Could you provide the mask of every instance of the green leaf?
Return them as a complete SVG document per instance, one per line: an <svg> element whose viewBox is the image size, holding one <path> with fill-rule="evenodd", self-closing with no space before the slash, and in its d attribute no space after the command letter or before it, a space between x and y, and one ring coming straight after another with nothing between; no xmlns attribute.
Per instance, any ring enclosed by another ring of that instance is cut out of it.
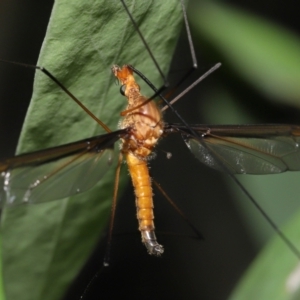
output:
<svg viewBox="0 0 300 300"><path fill-rule="evenodd" d="M262 300L268 299L277 300L294 300L299 299L300 291L300 280L299 274L300 268L299 261L295 255L291 252L278 236L270 242L255 260L245 274L229 299L232 300L253 300L251 299ZM300 215L298 212L289 224L284 232L289 239L296 242L295 246L299 249L300 245L299 237L300 233Z"/></svg>
<svg viewBox="0 0 300 300"><path fill-rule="evenodd" d="M112 199L114 178L115 163L98 185L89 191L75 197L38 205L24 206L12 209L5 209L2 221L3 245L3 261L4 281L7 299L35 300L40 299L60 299L91 253L98 239L106 228ZM55 2L46 37L42 47L38 65L45 67L92 111L98 117L114 131L117 127L120 111L126 107L125 99L120 94L110 70L113 64L131 64L147 75L156 86L162 85L162 81L150 58L119 1L71 1L61 0ZM44 74L37 72L34 84L34 92L19 142L18 154L67 143L98 134L104 131ZM177 1L169 2L127 1L133 15L164 73L167 72L177 38L181 17L180 5ZM145 96L153 94L141 84ZM123 188L128 175L120 181Z"/></svg>
<svg viewBox="0 0 300 300"><path fill-rule="evenodd" d="M249 82L254 87L262 93L278 101L298 107L300 107L300 88L299 84L300 78L300 40L296 35L281 27L257 16L224 4L219 2L214 2L197 2L192 6L190 19L196 29L208 43L224 56L224 60L225 67L229 65L234 69L238 76Z"/></svg>

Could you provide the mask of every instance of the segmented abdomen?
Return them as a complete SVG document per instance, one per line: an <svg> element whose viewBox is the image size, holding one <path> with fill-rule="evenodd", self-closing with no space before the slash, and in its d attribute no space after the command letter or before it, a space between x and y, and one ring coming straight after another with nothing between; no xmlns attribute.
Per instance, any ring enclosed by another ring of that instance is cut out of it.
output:
<svg viewBox="0 0 300 300"><path fill-rule="evenodd" d="M125 155L132 180L135 192L136 198L137 216L139 223L139 229L142 235L142 241L145 245L149 253L155 255L160 256L163 252L163 246L157 243L156 237L154 232L154 228L155 230L153 219L154 219L152 193L151 181L146 160L138 159L133 153L126 153Z"/></svg>

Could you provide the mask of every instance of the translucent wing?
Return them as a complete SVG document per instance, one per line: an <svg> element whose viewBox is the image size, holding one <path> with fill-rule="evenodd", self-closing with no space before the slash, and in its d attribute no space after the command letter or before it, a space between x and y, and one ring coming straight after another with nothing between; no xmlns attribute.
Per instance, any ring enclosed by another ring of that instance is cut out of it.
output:
<svg viewBox="0 0 300 300"><path fill-rule="evenodd" d="M219 125L221 126L195 125L190 126L198 135L192 133L187 129L181 126L171 125L182 133L185 141L187 145L192 152L200 161L208 166L221 171L225 170L219 163L220 160L232 173L239 174L273 174L288 171L300 171L300 126L288 125Z"/></svg>
<svg viewBox="0 0 300 300"><path fill-rule="evenodd" d="M113 157L113 145L119 138L123 131L120 131L91 138L57 147L17 156L0 163L0 169L2 181L2 189L0 194L1 206L5 204L12 205L18 205L26 202L33 203L39 203L62 198L85 191L95 185L102 177L108 169L111 164Z"/></svg>

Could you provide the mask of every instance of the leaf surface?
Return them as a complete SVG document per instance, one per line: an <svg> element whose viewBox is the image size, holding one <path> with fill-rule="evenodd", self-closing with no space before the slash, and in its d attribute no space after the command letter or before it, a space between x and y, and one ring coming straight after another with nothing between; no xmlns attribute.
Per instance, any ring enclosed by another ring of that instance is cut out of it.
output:
<svg viewBox="0 0 300 300"><path fill-rule="evenodd" d="M42 204L23 206L12 209L5 209L2 220L4 275L4 281L7 299L28 299L33 300L60 299L93 250L99 237L104 235L109 215L113 191L115 162L99 184L87 192L74 197ZM131 64L147 75L155 85L161 85L162 81L150 58L119 1L72 1L60 0L55 2L47 32L41 51L38 65L45 67L96 115L113 130L117 129L119 114L126 106L125 99L120 94L110 70L113 64ZM44 74L37 72L35 77L34 91L19 143L18 154L63 144L96 135L105 132ZM135 19L163 71L167 72L180 28L181 14L179 2L141 1L126 1ZM129 176L121 179L120 190ZM148 96L152 95L148 89Z"/></svg>

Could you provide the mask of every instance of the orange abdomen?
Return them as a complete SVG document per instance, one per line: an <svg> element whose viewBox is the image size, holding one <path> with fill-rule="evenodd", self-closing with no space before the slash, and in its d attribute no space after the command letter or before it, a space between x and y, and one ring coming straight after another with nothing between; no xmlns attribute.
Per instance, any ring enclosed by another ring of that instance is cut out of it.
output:
<svg viewBox="0 0 300 300"><path fill-rule="evenodd" d="M139 229L142 235L142 241L147 248L149 253L155 255L160 256L163 252L163 247L157 243L156 237L154 231L154 225L153 218L154 220L152 193L151 181L150 176L148 170L147 162L144 160L138 158L133 154L128 151L125 155L132 180L135 192L136 198L137 216L139 223Z"/></svg>
<svg viewBox="0 0 300 300"><path fill-rule="evenodd" d="M146 230L154 230L154 225L153 221L154 217L153 214L153 210L152 191L150 178L148 170L147 162L136 157L132 153L127 153L126 158L129 170L132 180L135 192L136 198L137 213L137 217L139 221L139 231Z"/></svg>

